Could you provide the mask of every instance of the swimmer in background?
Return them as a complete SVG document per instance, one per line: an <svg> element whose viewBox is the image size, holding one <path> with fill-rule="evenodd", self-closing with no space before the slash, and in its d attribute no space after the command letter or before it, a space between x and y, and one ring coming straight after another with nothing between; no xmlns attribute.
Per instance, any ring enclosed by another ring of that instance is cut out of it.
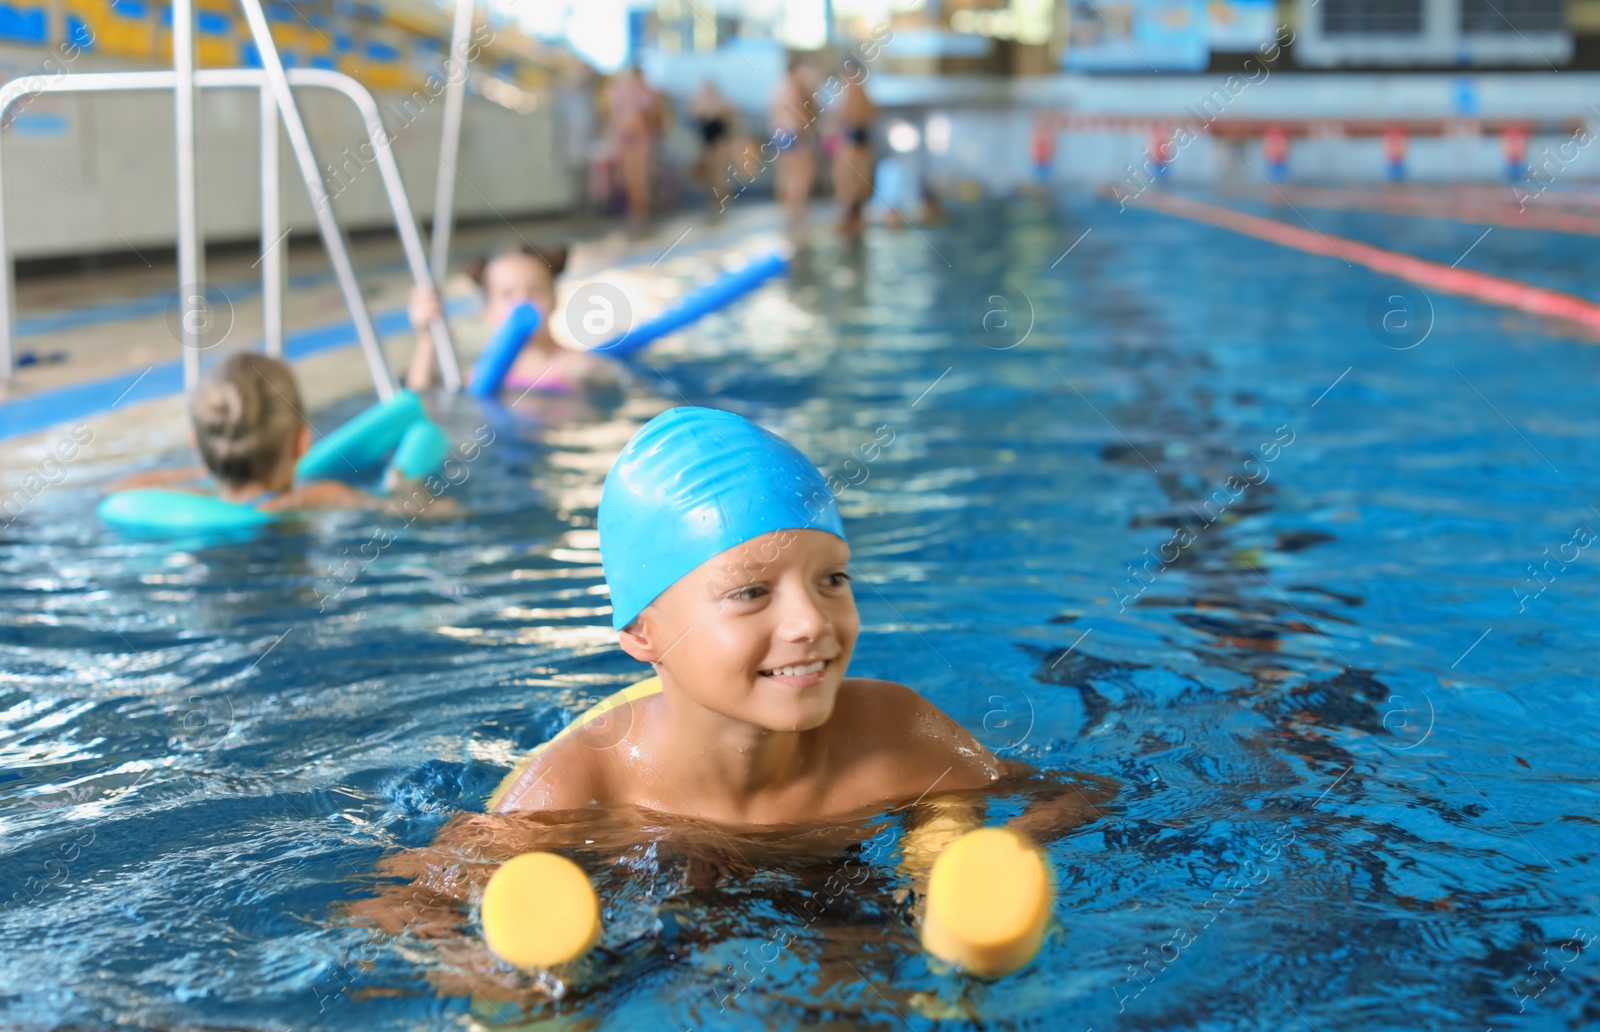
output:
<svg viewBox="0 0 1600 1032"><path fill-rule="evenodd" d="M814 98L818 87L810 67L797 55L791 55L786 73L772 95L769 116L772 142L777 149L775 194L792 227L804 218L815 175L815 146L813 128L818 114Z"/></svg>
<svg viewBox="0 0 1600 1032"><path fill-rule="evenodd" d="M213 477L219 499L270 513L326 509L378 509L401 513L398 501L374 496L335 479L296 484L296 465L312 446L312 434L294 375L285 363L263 355L246 352L234 355L213 372L191 400L191 440L205 466L145 472L127 477L110 487L112 491L187 484ZM454 515L457 507L452 499L435 499L428 509L429 516ZM396 492L409 484L391 469L387 489Z"/></svg>
<svg viewBox="0 0 1600 1032"><path fill-rule="evenodd" d="M659 97L646 82L638 66L631 66L613 80L604 97L609 132L616 154L627 197L628 218L635 224L644 222L650 215L650 194L655 138L661 128L662 115Z"/></svg>
<svg viewBox="0 0 1600 1032"><path fill-rule="evenodd" d="M847 235L859 235L863 227L863 210L873 194L874 166L871 142L876 110L862 83L849 77L848 63L842 78L846 84L834 108L838 129L833 156L833 184L840 211L839 231Z"/></svg>
<svg viewBox="0 0 1600 1032"><path fill-rule="evenodd" d="M701 146L697 166L699 176L708 187L710 208L713 214L721 214L728 192L728 169L731 158L732 133L735 117L734 108L710 78L702 80L687 106L688 113L695 122L701 138Z"/></svg>
<svg viewBox="0 0 1600 1032"><path fill-rule="evenodd" d="M614 628L625 653L653 666L662 690L627 703L610 725L627 729L613 747L599 748L582 733L563 736L538 753L505 784L493 812L594 810L624 805L736 827L786 825L868 814L892 805L988 789L1018 772L915 690L893 682L845 676L861 628L848 573L851 554L832 492L816 467L789 443L733 413L681 406L656 417L634 435L611 468L600 500L598 524L602 566L612 595ZM1050 838L1085 821L1084 809L1056 782L1057 795L1040 798L1010 825L1037 838Z"/></svg>
<svg viewBox="0 0 1600 1032"><path fill-rule="evenodd" d="M912 160L909 156L891 152L877 162L874 181L873 208L880 211L884 227L894 230L905 228L914 219L920 219L923 187Z"/></svg>
<svg viewBox="0 0 1600 1032"><path fill-rule="evenodd" d="M576 349L561 346L551 333L551 318L556 306L556 281L567 265L568 251L563 245L538 249L526 246L506 249L468 264L465 271L481 291L483 320L492 331L500 327L515 308L523 302L531 303L544 317L531 339L525 344L508 377L508 384L532 384L532 390L547 394L576 394L587 388L616 387L623 377L616 363ZM418 342L406 380L408 387L419 392L437 384L437 363L430 325L443 312L437 292L430 287L416 287L411 294L408 314Z"/></svg>

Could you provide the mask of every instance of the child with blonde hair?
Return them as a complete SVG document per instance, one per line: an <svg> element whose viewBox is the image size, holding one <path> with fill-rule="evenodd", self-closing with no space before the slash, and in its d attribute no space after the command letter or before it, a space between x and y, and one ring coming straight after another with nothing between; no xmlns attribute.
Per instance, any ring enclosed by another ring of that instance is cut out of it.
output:
<svg viewBox="0 0 1600 1032"><path fill-rule="evenodd" d="M305 415L301 393L291 369L282 361L256 353L237 353L214 370L190 401L191 439L205 466L153 471L128 477L113 486L115 491L214 480L217 498L266 512L324 509L390 508L392 503L338 480L319 478L297 483L297 465L311 449L313 432ZM436 516L454 508L449 499L438 499ZM399 487L402 481L391 468L388 488Z"/></svg>

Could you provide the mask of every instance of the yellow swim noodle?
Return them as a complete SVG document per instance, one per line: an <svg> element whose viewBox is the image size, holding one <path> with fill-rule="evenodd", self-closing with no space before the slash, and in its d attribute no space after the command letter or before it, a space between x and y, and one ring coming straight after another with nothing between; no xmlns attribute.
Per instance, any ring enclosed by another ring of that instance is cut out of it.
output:
<svg viewBox="0 0 1600 1032"><path fill-rule="evenodd" d="M585 872L575 863L554 853L536 852L516 857L499 868L486 887L481 906L483 934L490 951L505 962L522 969L546 968L575 960L600 938L600 901Z"/></svg>
<svg viewBox="0 0 1600 1032"><path fill-rule="evenodd" d="M937 859L930 876L922 932L922 945L930 953L975 975L996 978L1008 975L1027 965L1039 951L1052 913L1054 891L1048 862L1037 847L1016 831L991 827L971 831L956 841Z"/></svg>
<svg viewBox="0 0 1600 1032"><path fill-rule="evenodd" d="M526 969L550 967L576 959L600 938L600 901L586 874L573 862L553 853L537 852L517 856L495 872L485 890L481 906L482 933L492 953L513 966ZM662 691L660 679L652 677L614 693L584 712L550 740L542 744L518 762L493 793L486 808L491 812L543 749L612 710Z"/></svg>

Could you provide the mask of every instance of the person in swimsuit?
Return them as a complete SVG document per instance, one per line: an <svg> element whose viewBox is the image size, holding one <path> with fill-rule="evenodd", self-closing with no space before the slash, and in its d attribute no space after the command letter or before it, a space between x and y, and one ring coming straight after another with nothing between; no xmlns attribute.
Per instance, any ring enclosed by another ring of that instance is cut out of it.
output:
<svg viewBox="0 0 1600 1032"><path fill-rule="evenodd" d="M863 223L863 210L873 194L874 164L871 142L876 110L859 77L851 78L848 67L840 78L846 84L833 109L840 129L833 157L833 180L835 193L840 207L839 232L854 236L861 234Z"/></svg>
<svg viewBox="0 0 1600 1032"><path fill-rule="evenodd" d="M312 434L295 377L286 363L251 351L233 355L212 373L191 400L191 439L205 466L144 472L120 480L110 490L197 484L209 476L215 483L215 494L223 500L271 512L325 509L397 509L396 502L376 497L340 481L326 480L296 484L296 465L311 447ZM452 499L436 499L428 509L428 516L455 514L456 508ZM390 490L402 488L405 482L392 480Z"/></svg>
<svg viewBox="0 0 1600 1032"><path fill-rule="evenodd" d="M556 281L567 265L568 250L564 245L544 248L512 247L469 263L465 270L481 292L483 320L491 330L498 328L518 305L528 301L545 316L539 328L524 346L507 379L508 386L527 383L542 393L575 394L587 387L616 386L622 377L615 363L583 351L559 345L551 331L552 315L556 309ZM418 391L437 385L437 369L430 323L442 313L439 297L431 287L417 287L412 291L408 314L418 342L407 378L407 386Z"/></svg>
<svg viewBox="0 0 1600 1032"><path fill-rule="evenodd" d="M846 677L860 623L850 584L850 549L832 492L816 467L789 443L735 413L687 406L670 409L643 426L623 449L605 480L597 520L602 567L611 593L612 619L623 652L653 667L661 687L619 708L605 747L581 732L554 739L520 771L494 807L496 813L633 806L729 826L784 825L835 819L935 794L988 789L1013 771L954 720L911 688L890 681ZM1083 810L1062 785L1056 797L1038 802L1012 823L1017 830L1044 838L1083 821Z"/></svg>
<svg viewBox="0 0 1600 1032"><path fill-rule="evenodd" d="M621 73L614 81L606 96L609 131L627 196L628 216L636 225L649 217L651 179L655 137L661 127L661 106L658 96L645 81L638 67L634 66Z"/></svg>
<svg viewBox="0 0 1600 1032"><path fill-rule="evenodd" d="M702 140L698 165L698 176L708 187L710 208L714 215L721 212L728 198L728 168L731 158L732 131L735 114L732 106L711 79L703 79L686 107L697 126Z"/></svg>
<svg viewBox="0 0 1600 1032"><path fill-rule="evenodd" d="M733 413L686 406L668 410L643 426L620 452L605 481L597 513L601 562L611 597L611 622L623 651L654 668L655 679L601 719L568 728L510 771L486 813L455 813L430 843L383 858L376 896L351 903L351 916L391 934L448 939L469 987L505 992L504 967L477 942L465 942L471 909L497 865L532 850L555 850L628 871L628 882L665 878L696 910L772 867L842 870L866 897L903 900L902 889L885 884L885 868L907 877L914 897L926 895L930 868L947 844L973 827L999 823L1042 843L1090 822L1119 788L1110 778L1045 770L994 755L963 726L913 689L890 681L845 676L861 627L850 583L850 549L829 483L803 454L782 439ZM874 859L884 834L879 815L893 812L905 831L886 859ZM547 698L538 691L506 700L547 724ZM886 934L882 918L851 936ZM801 921L818 912L804 896Z"/></svg>
<svg viewBox="0 0 1600 1032"><path fill-rule="evenodd" d="M815 148L813 142L813 127L818 114L815 99L817 89L810 69L798 55L790 57L787 72L774 91L769 112L772 144L777 148L775 194L791 225L798 225L804 217L815 176Z"/></svg>

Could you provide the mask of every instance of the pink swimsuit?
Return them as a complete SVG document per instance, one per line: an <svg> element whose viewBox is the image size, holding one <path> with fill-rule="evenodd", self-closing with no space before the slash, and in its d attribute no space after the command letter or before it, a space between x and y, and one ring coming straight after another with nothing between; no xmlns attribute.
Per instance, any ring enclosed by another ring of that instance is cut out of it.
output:
<svg viewBox="0 0 1600 1032"><path fill-rule="evenodd" d="M504 388L522 391L535 390L545 393L570 395L578 393L578 386L566 383L551 366L537 376L531 378L513 371L508 374L504 381Z"/></svg>

